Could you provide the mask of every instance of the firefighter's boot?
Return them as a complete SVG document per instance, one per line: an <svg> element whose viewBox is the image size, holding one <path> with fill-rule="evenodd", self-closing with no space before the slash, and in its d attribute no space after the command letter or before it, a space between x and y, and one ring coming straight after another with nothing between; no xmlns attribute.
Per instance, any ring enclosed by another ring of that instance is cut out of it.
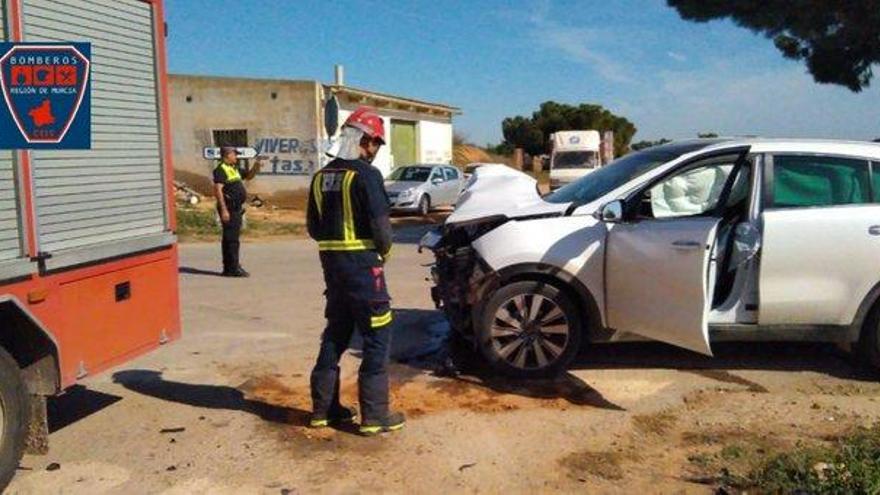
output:
<svg viewBox="0 0 880 495"><path fill-rule="evenodd" d="M330 426L334 426L354 423L357 418L357 413L355 409L343 406L338 406L338 408L332 409L329 414L317 414L313 413L310 418L309 426L312 428L320 428Z"/></svg>
<svg viewBox="0 0 880 495"><path fill-rule="evenodd" d="M379 420L365 419L360 426L359 431L362 435L371 436L386 432L396 431L402 429L405 424L405 418L402 412L391 412L383 419Z"/></svg>

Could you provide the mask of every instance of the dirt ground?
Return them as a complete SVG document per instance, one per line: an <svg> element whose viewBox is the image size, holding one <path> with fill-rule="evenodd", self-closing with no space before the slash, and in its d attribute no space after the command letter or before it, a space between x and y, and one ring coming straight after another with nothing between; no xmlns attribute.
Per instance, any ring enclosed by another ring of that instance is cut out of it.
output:
<svg viewBox="0 0 880 495"><path fill-rule="evenodd" d="M426 278L430 255L417 253L414 243L425 227L400 222L396 252L387 270L396 313L392 373L394 406L407 413L409 421L403 432L363 439L350 428L316 431L305 428L309 406L308 379L323 323L322 279L314 245L305 239L245 244L243 258L252 279L232 280L218 277L219 245L203 243L182 245L181 274L184 338L109 373L88 379L51 403L51 452L47 457L26 456L8 492L13 493L427 493L448 492L713 493L719 484L719 473L729 465L745 469L755 457L803 443L827 442L856 427L880 420L880 385L875 375L852 365L846 354L832 347L816 345L727 344L715 346L716 358L703 357L659 344L619 344L587 347L569 373L555 380L525 382L500 379L478 369L456 379L433 376L431 360L445 333L443 317L431 307ZM343 395L348 403L355 404L358 345L343 360Z"/></svg>

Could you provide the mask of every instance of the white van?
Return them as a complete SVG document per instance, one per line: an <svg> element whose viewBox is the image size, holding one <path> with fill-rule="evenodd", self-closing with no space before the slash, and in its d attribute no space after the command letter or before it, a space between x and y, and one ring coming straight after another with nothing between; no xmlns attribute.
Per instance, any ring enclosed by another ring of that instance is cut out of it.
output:
<svg viewBox="0 0 880 495"><path fill-rule="evenodd" d="M601 165L600 152L600 133L595 130L581 130L577 131L559 131L551 135L552 150L550 160L550 189L556 189L576 180L597 168Z"/></svg>

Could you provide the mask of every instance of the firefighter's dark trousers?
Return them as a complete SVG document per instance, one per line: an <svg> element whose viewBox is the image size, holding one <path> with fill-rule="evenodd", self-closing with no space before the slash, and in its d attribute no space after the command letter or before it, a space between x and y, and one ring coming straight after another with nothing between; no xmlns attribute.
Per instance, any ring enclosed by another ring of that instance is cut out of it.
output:
<svg viewBox="0 0 880 495"><path fill-rule="evenodd" d="M229 273L234 272L240 269L239 250L240 252L240 236L243 220L243 210L240 208L234 208L230 207L230 218L229 222L221 222L222 226L222 232L221 245L224 273Z"/></svg>
<svg viewBox="0 0 880 495"><path fill-rule="evenodd" d="M391 339L391 323L390 300L385 283L384 272L378 255L373 251L355 252L321 252L321 258L326 285L326 310L327 326L322 336L320 352L311 375L311 389L314 415L332 417L339 409L340 368L338 364L342 354L347 350L355 328L359 330L363 339L362 359L358 377L359 400L362 420L384 421L389 411L388 365Z"/></svg>

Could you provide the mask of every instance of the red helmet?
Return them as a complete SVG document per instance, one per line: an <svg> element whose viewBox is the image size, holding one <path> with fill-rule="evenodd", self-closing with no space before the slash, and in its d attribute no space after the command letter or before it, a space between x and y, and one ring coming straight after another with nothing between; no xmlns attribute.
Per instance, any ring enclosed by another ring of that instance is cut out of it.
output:
<svg viewBox="0 0 880 495"><path fill-rule="evenodd" d="M374 110L369 107L361 106L354 111L346 120L344 125L351 126L361 130L367 135L374 139L378 139L385 145L385 136L384 123L381 117L376 114Z"/></svg>

